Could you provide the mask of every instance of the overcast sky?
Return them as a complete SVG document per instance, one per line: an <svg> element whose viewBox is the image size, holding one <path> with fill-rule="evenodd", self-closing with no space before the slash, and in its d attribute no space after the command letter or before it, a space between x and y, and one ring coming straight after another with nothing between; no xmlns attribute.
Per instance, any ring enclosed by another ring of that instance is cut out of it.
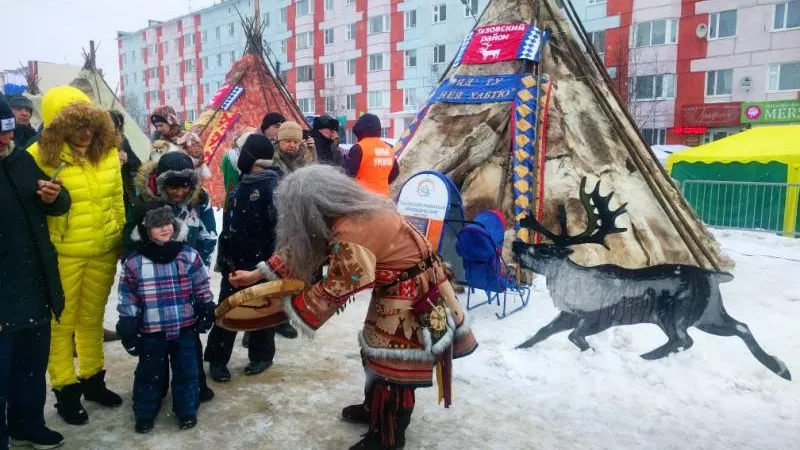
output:
<svg viewBox="0 0 800 450"><path fill-rule="evenodd" d="M88 42L93 39L99 47L97 57L97 65L103 70L112 89L118 85L119 76L116 37L117 30L134 31L147 27L148 19L167 20L218 2L214 0L135 0L131 1L109 0L0 0L0 40L3 44L0 53L0 69L17 69L20 62L35 60L83 65L82 47L88 49Z"/></svg>

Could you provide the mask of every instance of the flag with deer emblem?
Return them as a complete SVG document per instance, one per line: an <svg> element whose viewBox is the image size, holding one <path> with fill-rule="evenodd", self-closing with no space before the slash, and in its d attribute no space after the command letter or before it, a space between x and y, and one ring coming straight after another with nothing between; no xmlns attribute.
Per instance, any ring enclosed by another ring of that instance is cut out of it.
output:
<svg viewBox="0 0 800 450"><path fill-rule="evenodd" d="M526 40L530 27L525 23L517 22L476 28L470 38L460 59L460 64L484 64L517 59L522 45Z"/></svg>

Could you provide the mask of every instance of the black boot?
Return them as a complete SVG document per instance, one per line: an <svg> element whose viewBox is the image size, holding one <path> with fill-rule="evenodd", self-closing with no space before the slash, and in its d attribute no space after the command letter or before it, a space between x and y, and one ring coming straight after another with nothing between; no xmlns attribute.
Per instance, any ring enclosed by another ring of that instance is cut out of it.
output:
<svg viewBox="0 0 800 450"><path fill-rule="evenodd" d="M287 323L282 324L275 328L275 332L286 338L290 339L294 339L298 337L298 332L289 322L285 322Z"/></svg>
<svg viewBox="0 0 800 450"><path fill-rule="evenodd" d="M80 384L74 383L57 390L53 389L57 401L55 405L58 413L66 423L73 425L83 425L89 422L89 418L80 400L82 392Z"/></svg>
<svg viewBox="0 0 800 450"><path fill-rule="evenodd" d="M352 423L369 425L370 421L370 412L366 408L364 404L357 404L345 407L342 411L342 419Z"/></svg>
<svg viewBox="0 0 800 450"><path fill-rule="evenodd" d="M399 450L404 448L404 438L402 443L399 442L391 446L386 446L381 443L381 439L379 435L374 433L368 433L363 439L349 448L349 450Z"/></svg>
<svg viewBox="0 0 800 450"><path fill-rule="evenodd" d="M32 447L38 450L44 450L56 448L63 444L64 438L61 434L44 426L37 431L24 435L16 435L12 434L10 437L10 447L18 447L27 446Z"/></svg>
<svg viewBox="0 0 800 450"><path fill-rule="evenodd" d="M105 370L101 370L100 372L86 379L79 380L83 391L84 397L87 401L92 401L98 403L103 406L110 407L117 407L122 405L122 398L118 395L107 388L104 380L106 372Z"/></svg>

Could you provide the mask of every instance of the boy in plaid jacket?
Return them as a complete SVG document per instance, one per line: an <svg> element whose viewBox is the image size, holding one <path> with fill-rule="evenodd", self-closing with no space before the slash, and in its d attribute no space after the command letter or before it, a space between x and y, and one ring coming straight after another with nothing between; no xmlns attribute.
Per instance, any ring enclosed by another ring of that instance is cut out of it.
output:
<svg viewBox="0 0 800 450"><path fill-rule="evenodd" d="M133 405L136 433L150 432L161 403L161 382L167 374L163 361L169 357L173 374L172 385L174 411L181 429L188 429L195 426L199 400L199 370L196 357L197 333L207 333L214 321L214 305L208 275L199 253L184 243L188 229L182 222L176 219L171 206L158 202L143 204L137 214L137 221L131 237L137 244L137 250L125 260L119 286L118 310L120 318L116 329L127 352L140 358L135 373L133 392Z"/></svg>

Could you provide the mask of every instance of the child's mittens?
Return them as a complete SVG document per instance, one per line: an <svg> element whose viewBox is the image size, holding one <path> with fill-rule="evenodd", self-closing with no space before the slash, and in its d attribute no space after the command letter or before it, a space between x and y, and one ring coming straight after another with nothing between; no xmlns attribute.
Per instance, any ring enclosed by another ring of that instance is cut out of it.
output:
<svg viewBox="0 0 800 450"><path fill-rule="evenodd" d="M215 321L215 304L211 302L207 302L198 306L197 310L196 331L201 334L209 331L212 327Z"/></svg>
<svg viewBox="0 0 800 450"><path fill-rule="evenodd" d="M139 332L141 328L141 322L139 318L135 317L120 317L116 327L117 334L119 335L121 342L127 353L128 353L132 356L138 356Z"/></svg>

